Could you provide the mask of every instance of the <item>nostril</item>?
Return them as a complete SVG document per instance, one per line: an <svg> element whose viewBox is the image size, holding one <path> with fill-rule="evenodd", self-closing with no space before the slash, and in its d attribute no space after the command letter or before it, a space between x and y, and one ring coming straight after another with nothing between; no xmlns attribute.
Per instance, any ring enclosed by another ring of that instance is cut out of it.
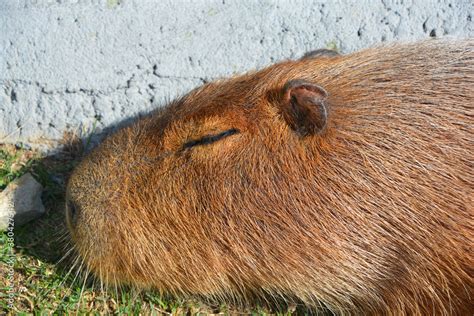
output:
<svg viewBox="0 0 474 316"><path fill-rule="evenodd" d="M72 201L68 201L66 207L66 219L70 227L74 227L76 223L78 214L77 206Z"/></svg>

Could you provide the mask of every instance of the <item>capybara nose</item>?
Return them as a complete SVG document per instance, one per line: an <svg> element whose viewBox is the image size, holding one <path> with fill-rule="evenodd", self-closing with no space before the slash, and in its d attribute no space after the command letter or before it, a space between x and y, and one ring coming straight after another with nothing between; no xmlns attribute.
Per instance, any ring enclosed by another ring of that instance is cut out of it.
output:
<svg viewBox="0 0 474 316"><path fill-rule="evenodd" d="M76 225L78 216L78 208L74 202L69 200L66 203L66 219L67 223L70 228L70 229L74 229Z"/></svg>

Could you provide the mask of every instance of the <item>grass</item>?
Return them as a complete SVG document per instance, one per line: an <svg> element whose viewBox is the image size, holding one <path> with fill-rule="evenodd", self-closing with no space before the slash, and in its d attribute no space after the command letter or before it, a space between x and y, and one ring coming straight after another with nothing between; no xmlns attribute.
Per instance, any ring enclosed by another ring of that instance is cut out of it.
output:
<svg viewBox="0 0 474 316"><path fill-rule="evenodd" d="M253 311L237 311L224 306L213 308L196 301L187 301L162 297L156 292L140 292L134 289L102 290L90 278L86 280L70 270L72 263L67 260L59 262L67 251L65 247L67 236L64 220L64 194L67 178L81 156L84 148L71 146L53 157L44 157L36 152L8 145L0 145L0 191L4 190L9 183L29 172L44 186L42 199L47 212L44 216L21 227L14 227L14 247L9 245L7 232L0 232L0 314L17 315L87 314L146 315L171 315L238 314L265 315L269 312L259 308ZM9 289L13 295L13 308L9 307L7 302ZM10 285L8 277L13 266L13 281ZM290 315L292 312L286 312L281 315Z"/></svg>

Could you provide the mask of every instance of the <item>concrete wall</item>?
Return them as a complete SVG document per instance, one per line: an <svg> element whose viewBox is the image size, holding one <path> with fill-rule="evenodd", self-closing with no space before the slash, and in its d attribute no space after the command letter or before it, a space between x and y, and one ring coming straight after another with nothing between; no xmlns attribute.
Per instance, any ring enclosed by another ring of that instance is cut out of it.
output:
<svg viewBox="0 0 474 316"><path fill-rule="evenodd" d="M193 1L93 0L0 0L0 142L54 146L67 130L87 132L95 126L97 132L118 122L161 105L170 99L212 79L263 67L279 60L298 57L308 50L323 47L336 47L344 53L383 42L420 39L432 36L473 37L474 33L473 13L474 7L471 0L370 1L366 0L341 1L249 0Z"/></svg>

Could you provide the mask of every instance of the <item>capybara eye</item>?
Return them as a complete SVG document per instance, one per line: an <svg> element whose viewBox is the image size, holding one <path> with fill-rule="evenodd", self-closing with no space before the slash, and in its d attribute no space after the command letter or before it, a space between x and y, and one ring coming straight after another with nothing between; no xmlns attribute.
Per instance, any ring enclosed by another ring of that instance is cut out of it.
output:
<svg viewBox="0 0 474 316"><path fill-rule="evenodd" d="M238 129L233 128L228 130L227 130L217 134L209 135L204 136L198 139L189 141L183 144L182 149L187 149L195 146L206 145L213 143L232 135L239 133Z"/></svg>

